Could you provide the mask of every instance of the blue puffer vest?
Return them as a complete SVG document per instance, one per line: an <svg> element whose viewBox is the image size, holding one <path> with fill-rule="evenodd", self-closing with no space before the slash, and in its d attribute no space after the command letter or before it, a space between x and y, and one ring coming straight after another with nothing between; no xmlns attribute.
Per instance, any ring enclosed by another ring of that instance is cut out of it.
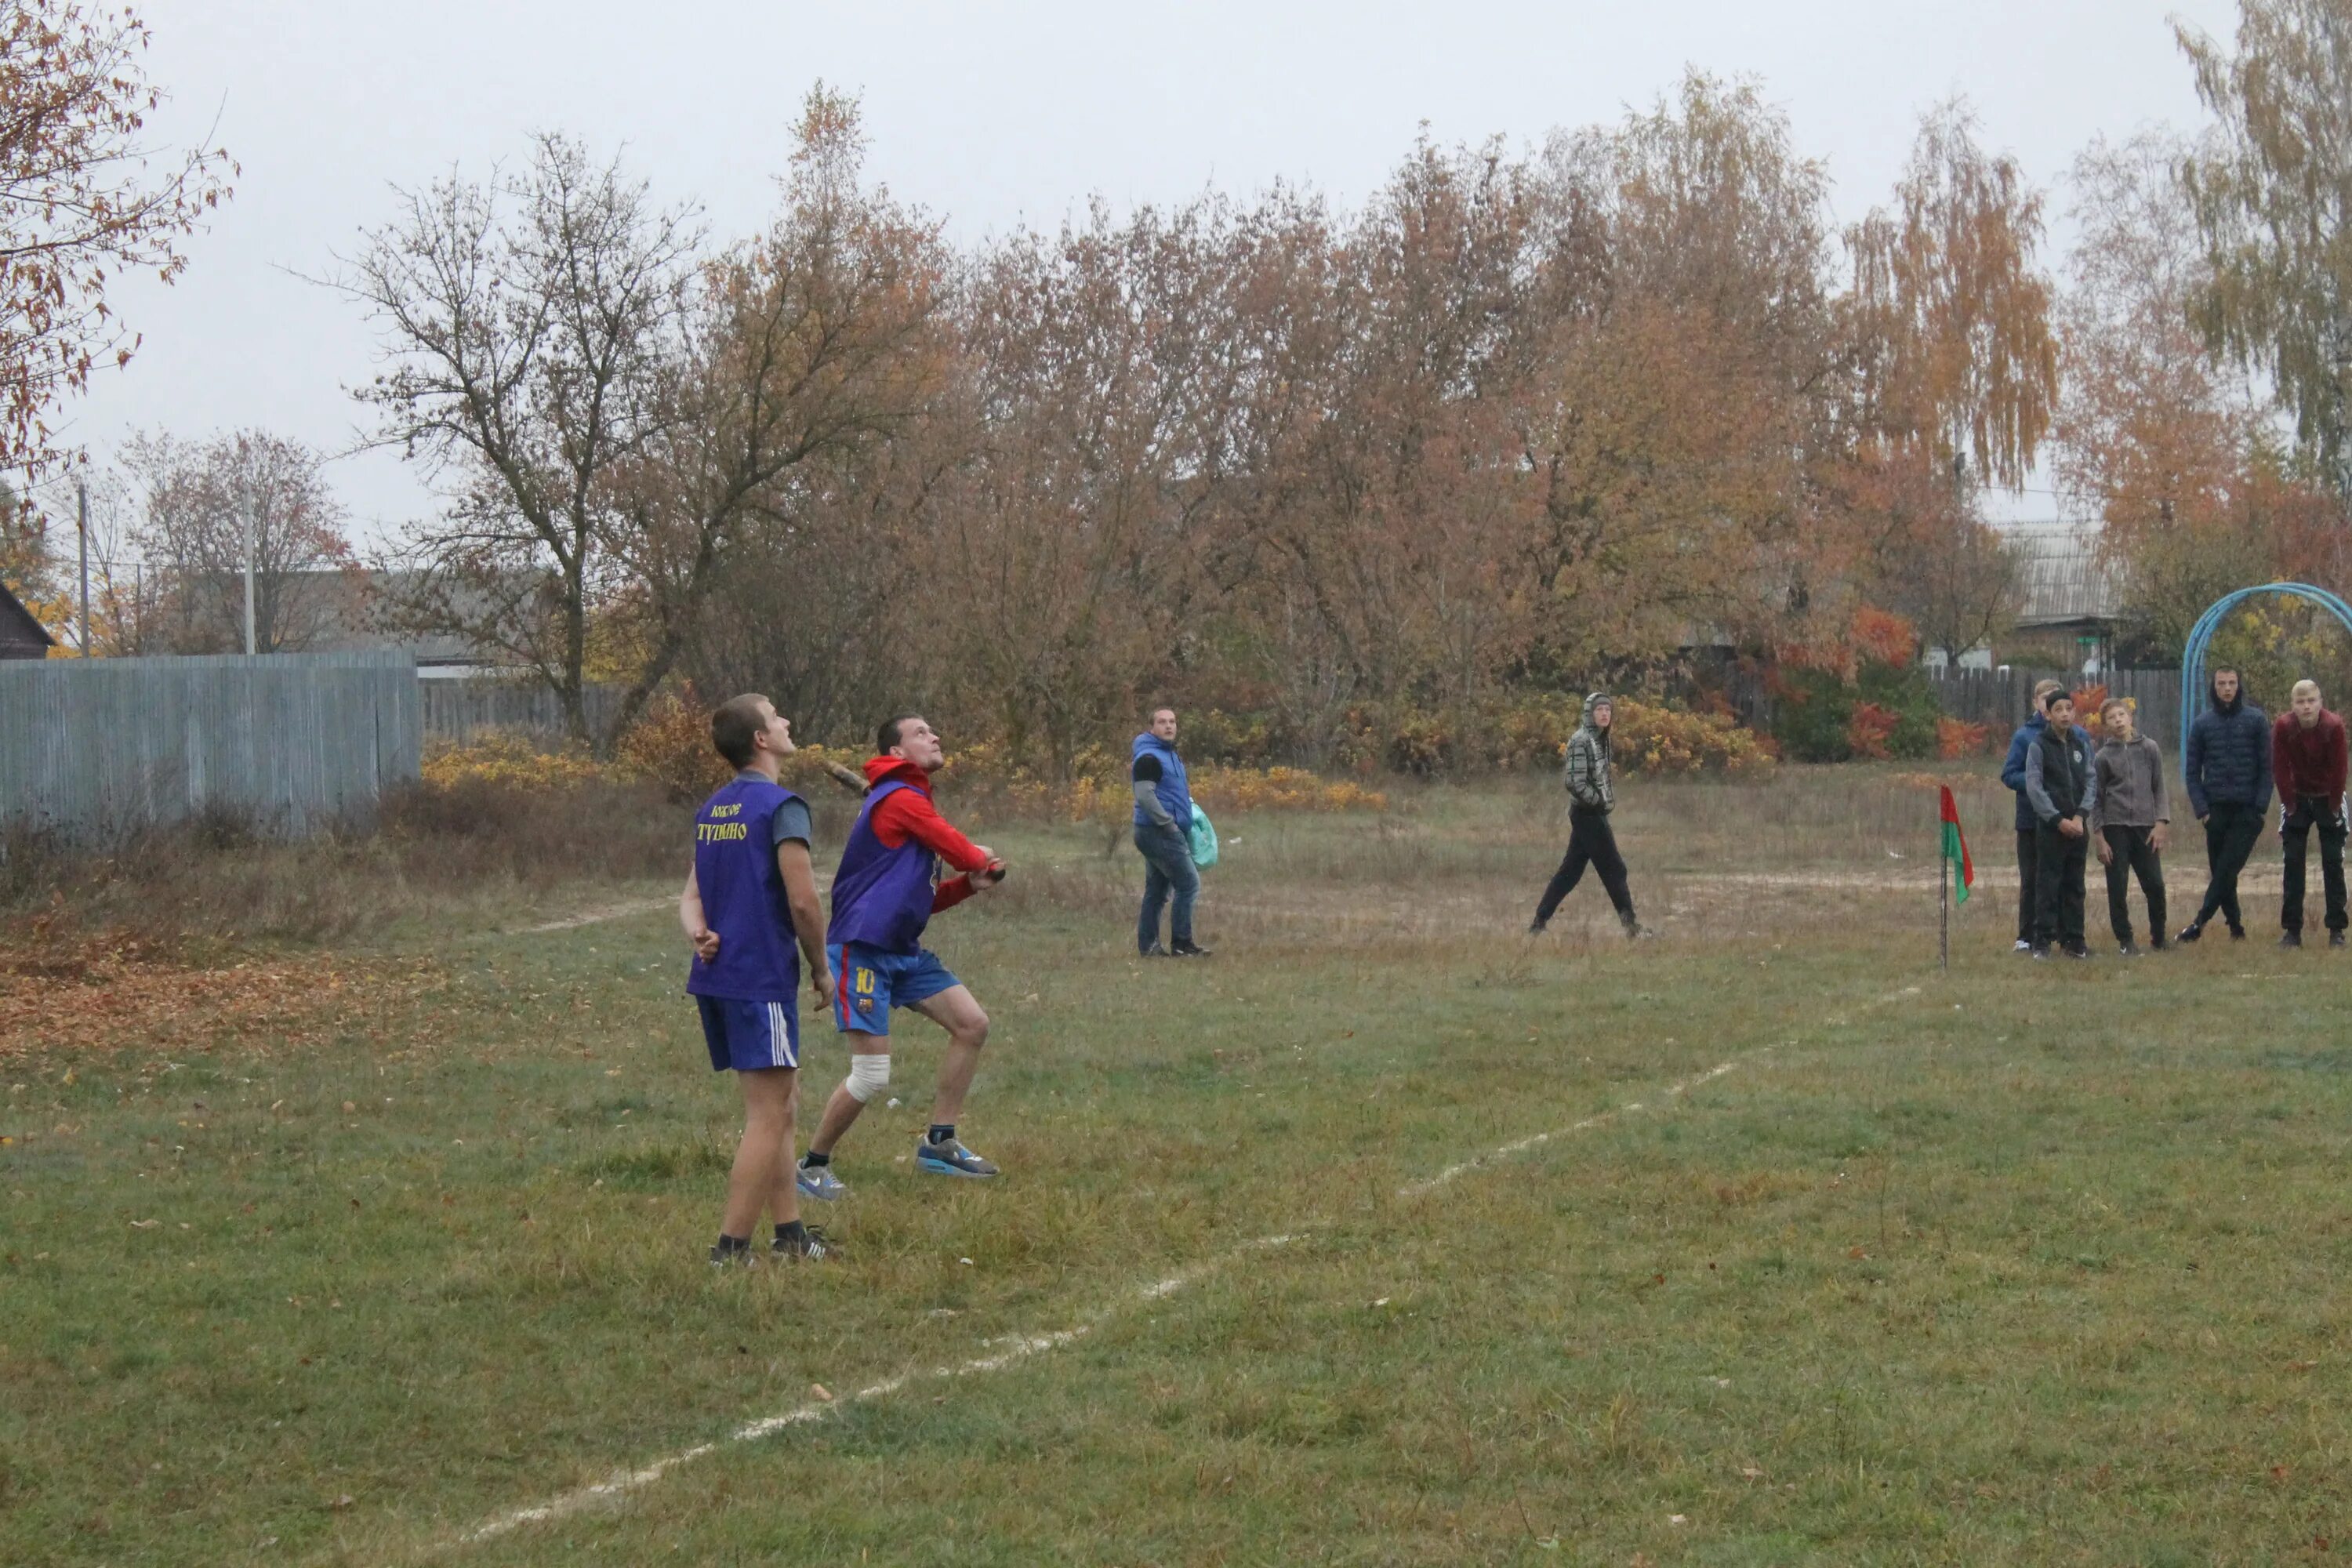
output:
<svg viewBox="0 0 2352 1568"><path fill-rule="evenodd" d="M1131 779L1134 764L1149 754L1159 761L1161 772L1155 792L1160 804L1181 831L1189 829L1193 815L1185 767L1174 746L1148 731L1137 735L1133 743L1130 761ZM1139 804L1133 813L1133 824L1138 826L1147 826L1151 820Z"/></svg>

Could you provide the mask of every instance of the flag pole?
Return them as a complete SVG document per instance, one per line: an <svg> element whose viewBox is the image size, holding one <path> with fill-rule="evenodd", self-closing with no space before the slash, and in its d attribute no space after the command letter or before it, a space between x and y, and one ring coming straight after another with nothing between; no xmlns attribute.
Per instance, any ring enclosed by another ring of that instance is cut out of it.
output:
<svg viewBox="0 0 2352 1568"><path fill-rule="evenodd" d="M1938 822L1937 883L1939 894L1939 968L1945 974L1948 973L1949 947L1949 929L1952 868L1948 865L1943 844L1945 829L1939 792L1938 804Z"/></svg>

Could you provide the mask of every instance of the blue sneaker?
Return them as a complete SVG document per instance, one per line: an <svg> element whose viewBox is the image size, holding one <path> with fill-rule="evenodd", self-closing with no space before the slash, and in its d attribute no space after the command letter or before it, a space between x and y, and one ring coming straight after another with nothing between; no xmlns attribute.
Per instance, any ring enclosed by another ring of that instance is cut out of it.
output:
<svg viewBox="0 0 2352 1568"><path fill-rule="evenodd" d="M846 1195L848 1188L835 1175L829 1165L811 1168L803 1163L796 1168L796 1185L801 1195L818 1201L834 1202Z"/></svg>
<svg viewBox="0 0 2352 1568"><path fill-rule="evenodd" d="M958 1139L932 1144L926 1139L919 1141L914 1163L918 1171L964 1178L990 1178L999 1174L999 1168L991 1162L969 1150Z"/></svg>

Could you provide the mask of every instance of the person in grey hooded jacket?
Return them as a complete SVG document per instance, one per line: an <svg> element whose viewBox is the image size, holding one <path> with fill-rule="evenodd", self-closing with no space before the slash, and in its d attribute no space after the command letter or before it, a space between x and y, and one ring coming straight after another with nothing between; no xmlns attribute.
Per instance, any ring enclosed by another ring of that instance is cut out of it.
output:
<svg viewBox="0 0 2352 1568"><path fill-rule="evenodd" d="M1547 885L1528 932L1540 935L1563 900L1580 881L1588 865L1597 872L1629 938L1650 935L1635 918L1624 862L1609 821L1614 803L1610 733L1614 707L1607 692L1593 692L1584 701L1580 722L1566 745L1565 785L1570 797L1570 838L1564 859Z"/></svg>

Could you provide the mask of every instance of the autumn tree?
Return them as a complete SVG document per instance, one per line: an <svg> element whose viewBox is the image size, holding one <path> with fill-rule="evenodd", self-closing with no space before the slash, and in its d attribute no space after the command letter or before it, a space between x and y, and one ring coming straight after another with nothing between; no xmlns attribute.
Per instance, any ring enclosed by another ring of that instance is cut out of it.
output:
<svg viewBox="0 0 2352 1568"><path fill-rule="evenodd" d="M2352 6L2340 0L2242 0L2236 53L2180 23L2175 36L2194 68L2199 98L2219 121L2216 139L2191 151L2181 169L2210 268L2191 301L2196 322L2211 348L2273 378L2280 403L2293 414L2302 451L2340 499L2352 502Z"/></svg>
<svg viewBox="0 0 2352 1568"><path fill-rule="evenodd" d="M180 654L242 652L245 647L246 573L249 544L252 572L254 648L258 653L299 652L341 628L359 595L342 574L358 569L345 530L346 513L323 475L320 454L300 442L250 429L194 443L157 432L131 441L122 458L135 487L130 538L155 579L156 637L162 646Z"/></svg>
<svg viewBox="0 0 2352 1568"><path fill-rule="evenodd" d="M950 260L932 220L864 179L866 143L856 100L818 84L804 100L779 214L765 234L705 261L686 295L681 351L646 443L622 465L604 532L611 558L635 588L646 658L626 681L604 743L618 734L676 668L713 611L713 595L740 563L761 562L779 593L754 603L735 585L725 609L751 616L775 651L746 674L803 678L770 681L772 697L808 696L819 665L852 658L865 640L839 622L847 602L897 574L889 532L857 538L867 524L901 521L898 508L920 505L937 462L916 438L947 396L952 343L945 311ZM842 547L853 540L873 563Z"/></svg>
<svg viewBox="0 0 2352 1568"><path fill-rule="evenodd" d="M415 528L406 552L424 571L405 609L412 625L456 633L515 659L558 695L573 738L607 752L673 668L693 634L730 542L755 525L790 526L798 471L822 456L886 437L931 391L925 345L940 270L930 226L855 183L862 141L854 102L818 86L805 103L780 218L762 237L711 255L688 213L656 205L646 186L559 135L539 138L529 169L475 184L454 177L404 196L402 218L372 235L338 279L383 331L394 365L357 395L378 412L377 439L423 461L446 498L443 514ZM584 695L597 641L634 647L610 719L592 731Z"/></svg>
<svg viewBox="0 0 2352 1568"><path fill-rule="evenodd" d="M395 612L414 630L452 633L530 671L556 694L574 739L592 740L584 691L592 623L600 602L627 586L611 542L626 522L656 437L675 414L690 283L700 234L687 213L656 206L646 186L562 135L537 138L528 166L477 184L455 175L400 195L401 216L371 234L331 281L364 306L383 341L391 366L354 394L377 415L376 441L419 463L445 502L441 515L412 524L400 555L416 573Z"/></svg>
<svg viewBox="0 0 2352 1568"><path fill-rule="evenodd" d="M1213 203L1162 211L1146 206L1119 224L1098 204L1052 237L1019 235L991 248L974 267L962 310L980 439L940 526L940 579L963 585L965 616L953 636L971 697L990 704L1009 743L1064 770L1078 745L1131 708L1140 682L1166 670L1181 616L1187 508L1201 500L1202 376L1226 341L1216 259L1223 214Z"/></svg>
<svg viewBox="0 0 2352 1568"><path fill-rule="evenodd" d="M2059 387L2057 344L2051 326L2052 287L2035 260L2043 228L2043 202L2012 158L1987 153L1978 143L1974 117L1963 105L1951 102L1925 116L1890 210L1875 210L1846 234L1853 280L1843 305L1859 376L1858 424L1894 450L1919 449L1950 468L1970 463L1984 481L2014 488L2021 484L2054 415Z"/></svg>
<svg viewBox="0 0 2352 1568"><path fill-rule="evenodd" d="M231 192L226 182L236 171L224 151L171 149L150 139L146 122L166 96L143 74L150 33L137 15L68 0L15 0L0 16L0 468L37 469L57 456L50 419L58 402L84 389L93 367L128 363L140 339L109 305L110 284L126 270L151 271L170 284L187 265L182 244Z"/></svg>
<svg viewBox="0 0 2352 1568"><path fill-rule="evenodd" d="M1610 128L1555 141L1549 155L1547 268L1554 306L1538 327L1543 349L1517 424L1540 505L1523 541L1518 588L1541 620L1530 638L1561 669L1667 657L1699 627L1754 636L1787 612L1792 558L1809 552L1806 465L1821 447L1834 362L1827 315L1828 242L1825 171L1794 152L1787 121L1753 86L1690 74L1676 95Z"/></svg>

